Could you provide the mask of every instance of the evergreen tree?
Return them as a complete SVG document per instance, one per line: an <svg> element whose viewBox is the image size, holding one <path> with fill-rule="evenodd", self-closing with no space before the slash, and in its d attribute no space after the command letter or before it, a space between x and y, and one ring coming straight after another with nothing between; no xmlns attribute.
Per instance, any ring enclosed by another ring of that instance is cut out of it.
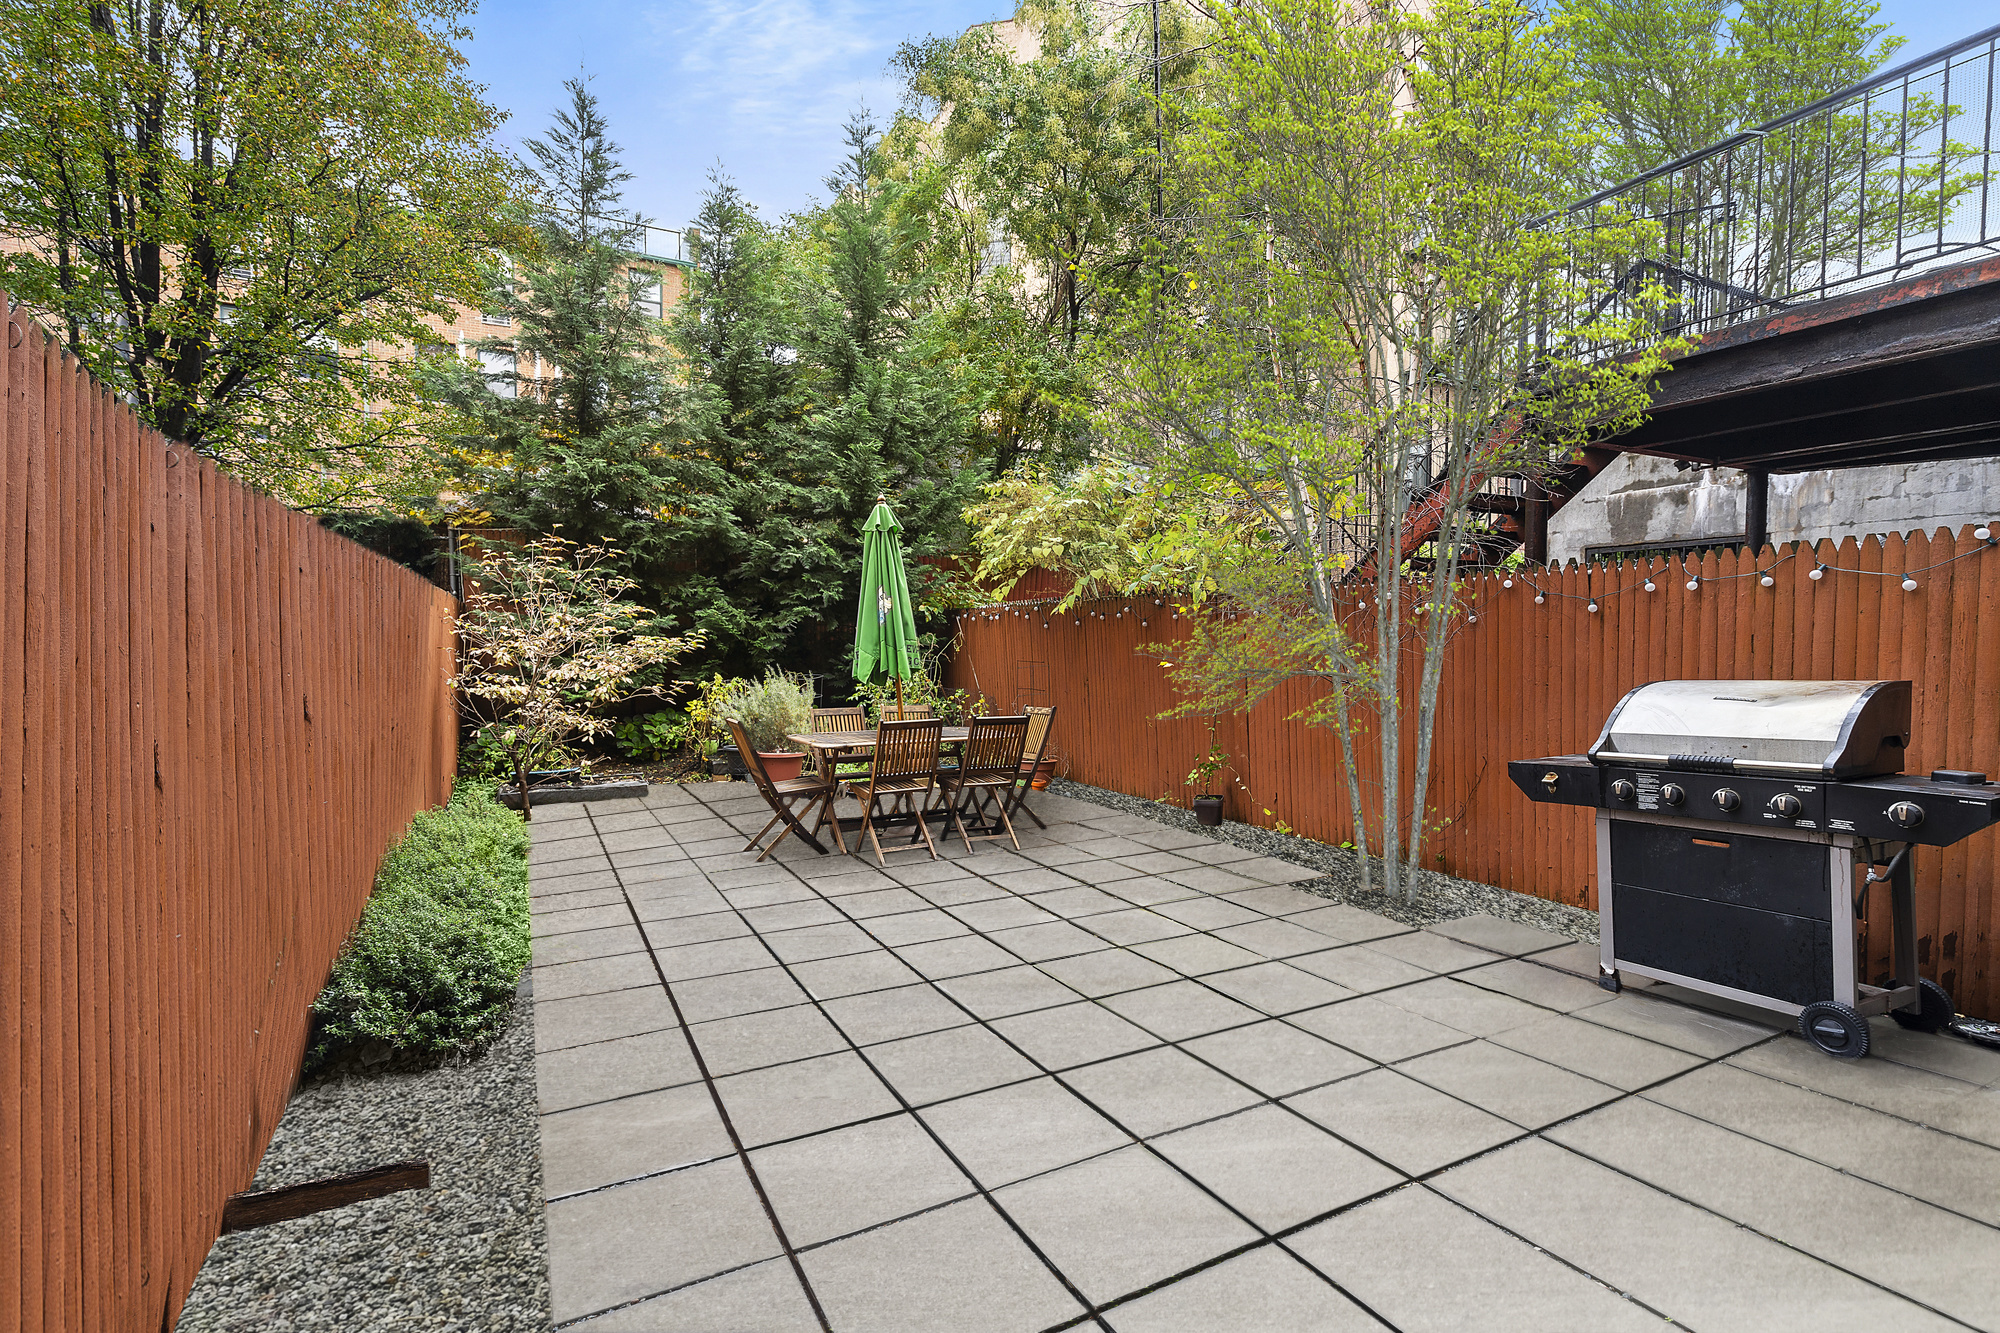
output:
<svg viewBox="0 0 2000 1333"><path fill-rule="evenodd" d="M477 344L481 366L450 358L437 368L436 389L456 413L458 456L479 502L501 523L620 550L624 574L655 590L667 574L670 553L662 539L662 516L682 495L712 486L711 469L701 460L668 445L674 439L672 369L662 326L632 301L629 259L642 219L617 211L624 173L595 98L582 79L571 79L569 107L557 112L545 137L526 141L540 188L532 230L535 244L492 271L487 309L510 320L511 333Z"/></svg>

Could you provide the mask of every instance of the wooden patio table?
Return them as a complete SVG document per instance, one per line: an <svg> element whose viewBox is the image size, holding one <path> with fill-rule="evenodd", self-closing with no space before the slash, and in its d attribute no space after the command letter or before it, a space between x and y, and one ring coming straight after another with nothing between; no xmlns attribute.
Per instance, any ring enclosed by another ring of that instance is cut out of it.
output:
<svg viewBox="0 0 2000 1333"><path fill-rule="evenodd" d="M875 747L877 732L869 730L788 734L786 739L804 749L817 761L823 761L829 768L844 756L851 757L857 754L871 754ZM963 744L969 736L969 727L947 725L942 728L942 745L949 746ZM860 830L862 822L858 816L838 821L843 832ZM839 785L836 781L822 802L830 808L838 794Z"/></svg>

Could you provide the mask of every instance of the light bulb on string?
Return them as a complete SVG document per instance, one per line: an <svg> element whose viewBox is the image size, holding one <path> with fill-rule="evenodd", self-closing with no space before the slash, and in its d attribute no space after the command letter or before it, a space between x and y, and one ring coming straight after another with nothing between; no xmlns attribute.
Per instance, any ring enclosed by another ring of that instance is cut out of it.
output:
<svg viewBox="0 0 2000 1333"><path fill-rule="evenodd" d="M1975 528L1973 535L1977 540L1984 541L1992 541L1992 530L1985 524Z"/></svg>
<svg viewBox="0 0 2000 1333"><path fill-rule="evenodd" d="M1907 577L1902 580L1902 587L1905 592L1913 592L1917 590L1919 585L1914 578Z"/></svg>
<svg viewBox="0 0 2000 1333"><path fill-rule="evenodd" d="M1513 580L1510 578L1505 578L1502 583L1503 588L1510 589L1513 587Z"/></svg>
<svg viewBox="0 0 2000 1333"><path fill-rule="evenodd" d="M1543 604L1545 601L1545 596L1539 592L1538 592L1534 600L1535 600L1536 604Z"/></svg>
<svg viewBox="0 0 2000 1333"><path fill-rule="evenodd" d="M1598 603L1593 599L1587 603L1586 611L1593 614L1597 613L1599 609Z"/></svg>
<svg viewBox="0 0 2000 1333"><path fill-rule="evenodd" d="M1769 572L1765 572L1760 575L1759 581L1762 587L1771 587L1775 585L1775 577Z"/></svg>
<svg viewBox="0 0 2000 1333"><path fill-rule="evenodd" d="M1808 577L1815 582L1823 579L1825 572L1824 566L1816 565L1814 569L1810 571Z"/></svg>
<svg viewBox="0 0 2000 1333"><path fill-rule="evenodd" d="M1649 577L1643 584L1643 590L1649 593L1656 591L1656 585Z"/></svg>
<svg viewBox="0 0 2000 1333"><path fill-rule="evenodd" d="M1700 586L1700 579L1697 577L1688 580L1685 586L1687 590L1691 592L1698 591Z"/></svg>

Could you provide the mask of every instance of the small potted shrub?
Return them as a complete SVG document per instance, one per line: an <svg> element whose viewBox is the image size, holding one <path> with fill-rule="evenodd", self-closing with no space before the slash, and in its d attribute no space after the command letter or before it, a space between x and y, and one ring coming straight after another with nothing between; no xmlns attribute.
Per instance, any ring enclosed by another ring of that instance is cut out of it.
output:
<svg viewBox="0 0 2000 1333"><path fill-rule="evenodd" d="M1211 741L1211 747L1207 755L1197 762L1185 780L1185 784L1198 790L1192 801L1192 809L1199 823L1209 827L1218 827L1222 821L1223 795L1212 791L1215 775L1229 764L1229 755Z"/></svg>
<svg viewBox="0 0 2000 1333"><path fill-rule="evenodd" d="M734 714L742 723L747 738L762 760L767 773L775 781L799 777L805 755L787 736L810 731L813 690L809 679L774 671L759 681L752 682L732 699Z"/></svg>

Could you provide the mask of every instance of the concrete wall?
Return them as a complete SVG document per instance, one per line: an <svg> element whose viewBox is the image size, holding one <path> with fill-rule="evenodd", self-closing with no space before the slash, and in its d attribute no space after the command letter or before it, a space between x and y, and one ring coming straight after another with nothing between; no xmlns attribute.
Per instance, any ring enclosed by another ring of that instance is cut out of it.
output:
<svg viewBox="0 0 2000 1333"><path fill-rule="evenodd" d="M1935 530L2000 517L2000 458L1772 475L1770 479L1767 519L1771 542ZM1738 538L1744 530L1742 473L1727 468L1680 470L1670 461L1639 455L1622 455L1549 520L1549 559L1553 564L1582 558L1587 548Z"/></svg>

